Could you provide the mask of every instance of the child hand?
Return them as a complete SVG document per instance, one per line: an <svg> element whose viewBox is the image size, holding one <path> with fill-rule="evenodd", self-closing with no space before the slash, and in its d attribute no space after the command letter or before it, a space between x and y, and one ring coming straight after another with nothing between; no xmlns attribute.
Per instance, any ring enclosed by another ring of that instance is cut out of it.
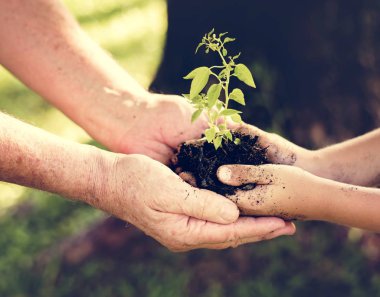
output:
<svg viewBox="0 0 380 297"><path fill-rule="evenodd" d="M241 165L231 165L221 166L218 170L217 174L220 181L226 184L234 186L238 186L251 183L258 184L255 188L248 191L240 190L228 198L236 203L243 214L262 216L277 216L286 219L314 219L320 216L321 212L317 197L318 187L314 186L319 182L317 177L299 168L285 165L268 165L259 166Z"/></svg>

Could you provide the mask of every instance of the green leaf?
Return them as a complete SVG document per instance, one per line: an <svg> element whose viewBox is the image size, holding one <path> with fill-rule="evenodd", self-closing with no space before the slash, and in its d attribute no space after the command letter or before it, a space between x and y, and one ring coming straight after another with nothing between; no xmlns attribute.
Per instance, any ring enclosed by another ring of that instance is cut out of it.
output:
<svg viewBox="0 0 380 297"><path fill-rule="evenodd" d="M212 108L215 104L216 102L219 98L222 88L223 87L219 84L212 84L207 93L208 99L208 108Z"/></svg>
<svg viewBox="0 0 380 297"><path fill-rule="evenodd" d="M234 60L240 57L241 53L242 52L238 52L240 53L232 57L233 61Z"/></svg>
<svg viewBox="0 0 380 297"><path fill-rule="evenodd" d="M231 142L233 139L233 137L230 131L228 130L224 133L228 140L229 139Z"/></svg>
<svg viewBox="0 0 380 297"><path fill-rule="evenodd" d="M223 106L223 104L221 101L217 101L216 106L219 112L222 108Z"/></svg>
<svg viewBox="0 0 380 297"><path fill-rule="evenodd" d="M199 43L195 51L195 53L196 55L198 51L201 46L205 44L202 42L200 43Z"/></svg>
<svg viewBox="0 0 380 297"><path fill-rule="evenodd" d="M236 123L240 123L238 124L242 123L242 120L240 115L238 114L233 114L235 115L231 115L231 120Z"/></svg>
<svg viewBox="0 0 380 297"><path fill-rule="evenodd" d="M224 78L226 76L227 72L227 70L226 69L222 69L218 75L219 78Z"/></svg>
<svg viewBox="0 0 380 297"><path fill-rule="evenodd" d="M223 124L218 125L219 130L222 131L226 130L227 129L227 125L225 123L221 123Z"/></svg>
<svg viewBox="0 0 380 297"><path fill-rule="evenodd" d="M237 78L245 83L249 86L256 88L255 81L254 83L253 77L248 67L243 64L239 64L235 66L234 74Z"/></svg>
<svg viewBox="0 0 380 297"><path fill-rule="evenodd" d="M240 89L236 88L230 93L229 97L230 99L235 101L242 105L245 105L245 101L243 92Z"/></svg>
<svg viewBox="0 0 380 297"><path fill-rule="evenodd" d="M215 137L216 133L215 127L214 127L207 129L205 132L206 140L210 143L212 142Z"/></svg>
<svg viewBox="0 0 380 297"><path fill-rule="evenodd" d="M195 69L188 74L188 75L183 78L186 79L193 79L191 84L190 93L190 99L192 99L199 94L206 85L209 79L210 73L210 69L207 67L203 66Z"/></svg>
<svg viewBox="0 0 380 297"><path fill-rule="evenodd" d="M182 78L185 79L194 79L198 73L204 71L203 69L206 68L208 69L208 67L202 66L204 67L199 67L193 70L188 74L184 77Z"/></svg>
<svg viewBox="0 0 380 297"><path fill-rule="evenodd" d="M213 123L215 122L219 115L217 111L213 110L212 109L209 121Z"/></svg>
<svg viewBox="0 0 380 297"><path fill-rule="evenodd" d="M227 51L224 47L222 51L223 56L226 56L227 55Z"/></svg>
<svg viewBox="0 0 380 297"><path fill-rule="evenodd" d="M232 42L236 40L236 38L234 38L226 37L223 42L225 43Z"/></svg>
<svg viewBox="0 0 380 297"><path fill-rule="evenodd" d="M219 34L219 38L223 37L224 35L228 34L228 32L224 32Z"/></svg>
<svg viewBox="0 0 380 297"><path fill-rule="evenodd" d="M221 146L222 140L222 136L218 136L214 139L213 143L216 150Z"/></svg>
<svg viewBox="0 0 380 297"><path fill-rule="evenodd" d="M241 141L239 138L235 138L234 142L237 146L238 145L242 142Z"/></svg>
<svg viewBox="0 0 380 297"><path fill-rule="evenodd" d="M200 109L198 110L197 110L192 114L191 121L192 123L198 119L202 113L202 110Z"/></svg>
<svg viewBox="0 0 380 297"><path fill-rule="evenodd" d="M235 114L241 113L240 111L233 109L227 109L223 110L220 114L223 116L231 116Z"/></svg>

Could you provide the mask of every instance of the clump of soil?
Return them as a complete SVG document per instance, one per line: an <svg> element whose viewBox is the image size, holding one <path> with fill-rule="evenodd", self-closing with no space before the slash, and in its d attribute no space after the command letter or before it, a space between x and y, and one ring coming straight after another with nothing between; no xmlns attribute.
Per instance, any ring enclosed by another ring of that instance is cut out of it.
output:
<svg viewBox="0 0 380 297"><path fill-rule="evenodd" d="M260 165L269 163L266 154L266 148L261 148L258 144L258 136L253 136L237 132L232 132L234 138L238 137L242 142L238 145L234 144L232 141L224 142L220 148L216 151L213 145L204 140L186 142L180 146L174 162L174 168L176 172L186 172L192 175L195 179L197 187L210 190L226 196L234 194L238 189L249 190L254 188L257 184L249 184L237 187L226 185L219 181L216 174L218 168L223 165L230 164Z"/></svg>

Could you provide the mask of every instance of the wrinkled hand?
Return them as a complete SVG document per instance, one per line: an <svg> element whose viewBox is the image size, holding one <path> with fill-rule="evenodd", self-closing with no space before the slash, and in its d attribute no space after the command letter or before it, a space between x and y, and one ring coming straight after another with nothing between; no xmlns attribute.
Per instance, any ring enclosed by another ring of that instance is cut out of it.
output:
<svg viewBox="0 0 380 297"><path fill-rule="evenodd" d="M297 167L284 165L273 165L269 164L260 166L242 165L231 165L221 166L218 170L218 177L222 183L234 186L238 186L250 183L256 183L257 185L254 189L247 191L239 190L235 195L228 197L234 201L242 212L246 214L265 216L275 216L287 219L312 219L319 215L319 206L314 198L318 190L316 186L319 178Z"/></svg>
<svg viewBox="0 0 380 297"><path fill-rule="evenodd" d="M239 212L235 204L225 198L207 190L200 190L189 185L165 166L147 157L139 155L124 156L108 153L111 160L106 162L112 165L107 166L106 183L98 193L107 199L98 199L93 205L133 224L173 251L184 251L199 248L221 249L242 244L294 233L294 226L277 218L239 218Z"/></svg>
<svg viewBox="0 0 380 297"><path fill-rule="evenodd" d="M119 130L114 133L118 138L116 146L113 150L122 153L133 154L143 154L148 156L165 164L168 164L170 159L173 155L173 151L178 145L187 140L199 138L207 126L207 121L206 116L202 116L195 122L191 124L191 117L193 109L189 103L183 98L179 96L169 95L149 94L138 106L125 112L121 117L125 117L125 121L124 125L119 125ZM136 113L133 118L130 117L131 113Z"/></svg>

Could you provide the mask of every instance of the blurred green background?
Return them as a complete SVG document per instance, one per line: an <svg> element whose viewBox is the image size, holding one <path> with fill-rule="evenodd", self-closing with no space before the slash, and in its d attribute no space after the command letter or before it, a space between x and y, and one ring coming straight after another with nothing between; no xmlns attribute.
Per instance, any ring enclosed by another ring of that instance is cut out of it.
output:
<svg viewBox="0 0 380 297"><path fill-rule="evenodd" d="M376 1L305 1L301 3L294 1L217 1L109 0L65 0L67 5L87 32L106 49L143 85L160 92L181 93L187 88L180 78L197 64L213 64L209 57L202 55L194 57L194 47L202 34L214 26L220 31L229 31L238 38L236 47L243 52L242 61L252 66L259 88L245 111L245 119L264 128L274 130L311 149L363 133L379 125L380 112L379 37L380 4ZM374 234L318 222L298 223L298 233L294 236L223 251L195 251L183 254L173 254L132 227L82 204L66 200L58 196L0 182L0 296L205 296L248 296L380 296L380 237ZM5 70L0 68L0 109L63 137L81 142L92 142L88 135L64 116L22 85Z"/></svg>

